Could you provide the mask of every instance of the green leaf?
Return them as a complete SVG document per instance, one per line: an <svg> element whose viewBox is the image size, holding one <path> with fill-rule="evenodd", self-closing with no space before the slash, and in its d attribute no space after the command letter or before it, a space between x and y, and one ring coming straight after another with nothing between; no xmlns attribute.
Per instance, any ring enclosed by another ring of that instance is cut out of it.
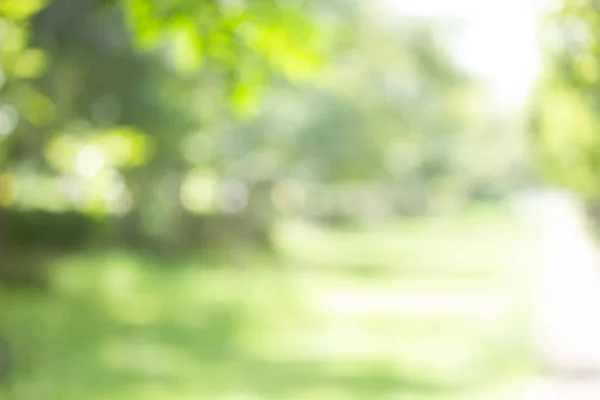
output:
<svg viewBox="0 0 600 400"><path fill-rule="evenodd" d="M175 69L180 73L186 75L196 72L200 69L203 63L204 54L203 47L203 39L198 28L189 21L185 21L176 25L173 29L172 37L173 42L172 55Z"/></svg>
<svg viewBox="0 0 600 400"><path fill-rule="evenodd" d="M0 0L0 17L5 17L11 20L24 20L43 9L47 4L47 0Z"/></svg>

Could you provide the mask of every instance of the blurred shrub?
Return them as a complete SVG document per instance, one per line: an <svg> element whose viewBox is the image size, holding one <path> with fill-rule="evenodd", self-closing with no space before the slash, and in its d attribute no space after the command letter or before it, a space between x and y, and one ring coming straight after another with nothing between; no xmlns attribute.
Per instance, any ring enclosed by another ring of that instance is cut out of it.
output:
<svg viewBox="0 0 600 400"><path fill-rule="evenodd" d="M7 209L0 209L0 251L3 255L0 259L0 281L6 285L43 285L47 282L48 270L52 263L53 259L62 255L89 247L98 240L103 231L103 222L89 215L75 212L56 212Z"/></svg>

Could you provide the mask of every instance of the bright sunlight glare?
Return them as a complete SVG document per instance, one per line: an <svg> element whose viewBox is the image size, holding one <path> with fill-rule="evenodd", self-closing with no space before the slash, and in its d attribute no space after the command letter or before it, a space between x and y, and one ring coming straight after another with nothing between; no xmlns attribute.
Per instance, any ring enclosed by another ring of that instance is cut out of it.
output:
<svg viewBox="0 0 600 400"><path fill-rule="evenodd" d="M528 99L530 89L538 74L540 66L540 54L537 41L537 34L540 18L543 12L551 6L550 1L538 0L529 1L515 0L492 1L470 0L423 0L417 1L389 0L400 12L420 17L457 20L464 24L464 30L455 43L453 51L459 61L468 71L473 73L488 86L499 106L511 110L519 110Z"/></svg>

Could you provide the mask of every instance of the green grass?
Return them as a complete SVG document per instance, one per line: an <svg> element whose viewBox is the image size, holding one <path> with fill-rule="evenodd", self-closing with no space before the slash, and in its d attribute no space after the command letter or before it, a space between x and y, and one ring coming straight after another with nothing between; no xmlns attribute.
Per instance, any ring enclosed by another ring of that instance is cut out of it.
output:
<svg viewBox="0 0 600 400"><path fill-rule="evenodd" d="M493 399L512 388L528 375L529 357L524 300L528 268L532 261L533 238L508 213L488 211L474 215L401 221L357 231L335 231L292 221L279 226L280 247L285 255L281 261L257 257L230 265L206 265L199 261L167 266L136 255L116 252L75 256L58 264L53 282L57 293L51 296L2 292L0 321L7 321L2 328L15 345L18 354L17 371L4 399L69 400L307 399Z"/></svg>

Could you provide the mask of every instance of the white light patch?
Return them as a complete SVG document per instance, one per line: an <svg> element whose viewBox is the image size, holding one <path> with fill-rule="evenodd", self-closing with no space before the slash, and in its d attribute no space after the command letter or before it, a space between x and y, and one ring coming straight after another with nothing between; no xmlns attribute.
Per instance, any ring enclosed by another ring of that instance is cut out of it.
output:
<svg viewBox="0 0 600 400"><path fill-rule="evenodd" d="M79 152L75 161L75 170L78 175L87 178L91 178L97 175L104 167L106 162L104 154L100 149L94 146L87 146Z"/></svg>
<svg viewBox="0 0 600 400"><path fill-rule="evenodd" d="M541 0L526 1L518 0L489 1L475 0L387 0L402 13L421 17L444 18L464 21L464 34L455 44L454 52L458 61L465 69L481 79L491 92L500 107L518 111L528 99L531 86L540 71L540 54L537 41L537 32L541 14L549 7L549 2Z"/></svg>

